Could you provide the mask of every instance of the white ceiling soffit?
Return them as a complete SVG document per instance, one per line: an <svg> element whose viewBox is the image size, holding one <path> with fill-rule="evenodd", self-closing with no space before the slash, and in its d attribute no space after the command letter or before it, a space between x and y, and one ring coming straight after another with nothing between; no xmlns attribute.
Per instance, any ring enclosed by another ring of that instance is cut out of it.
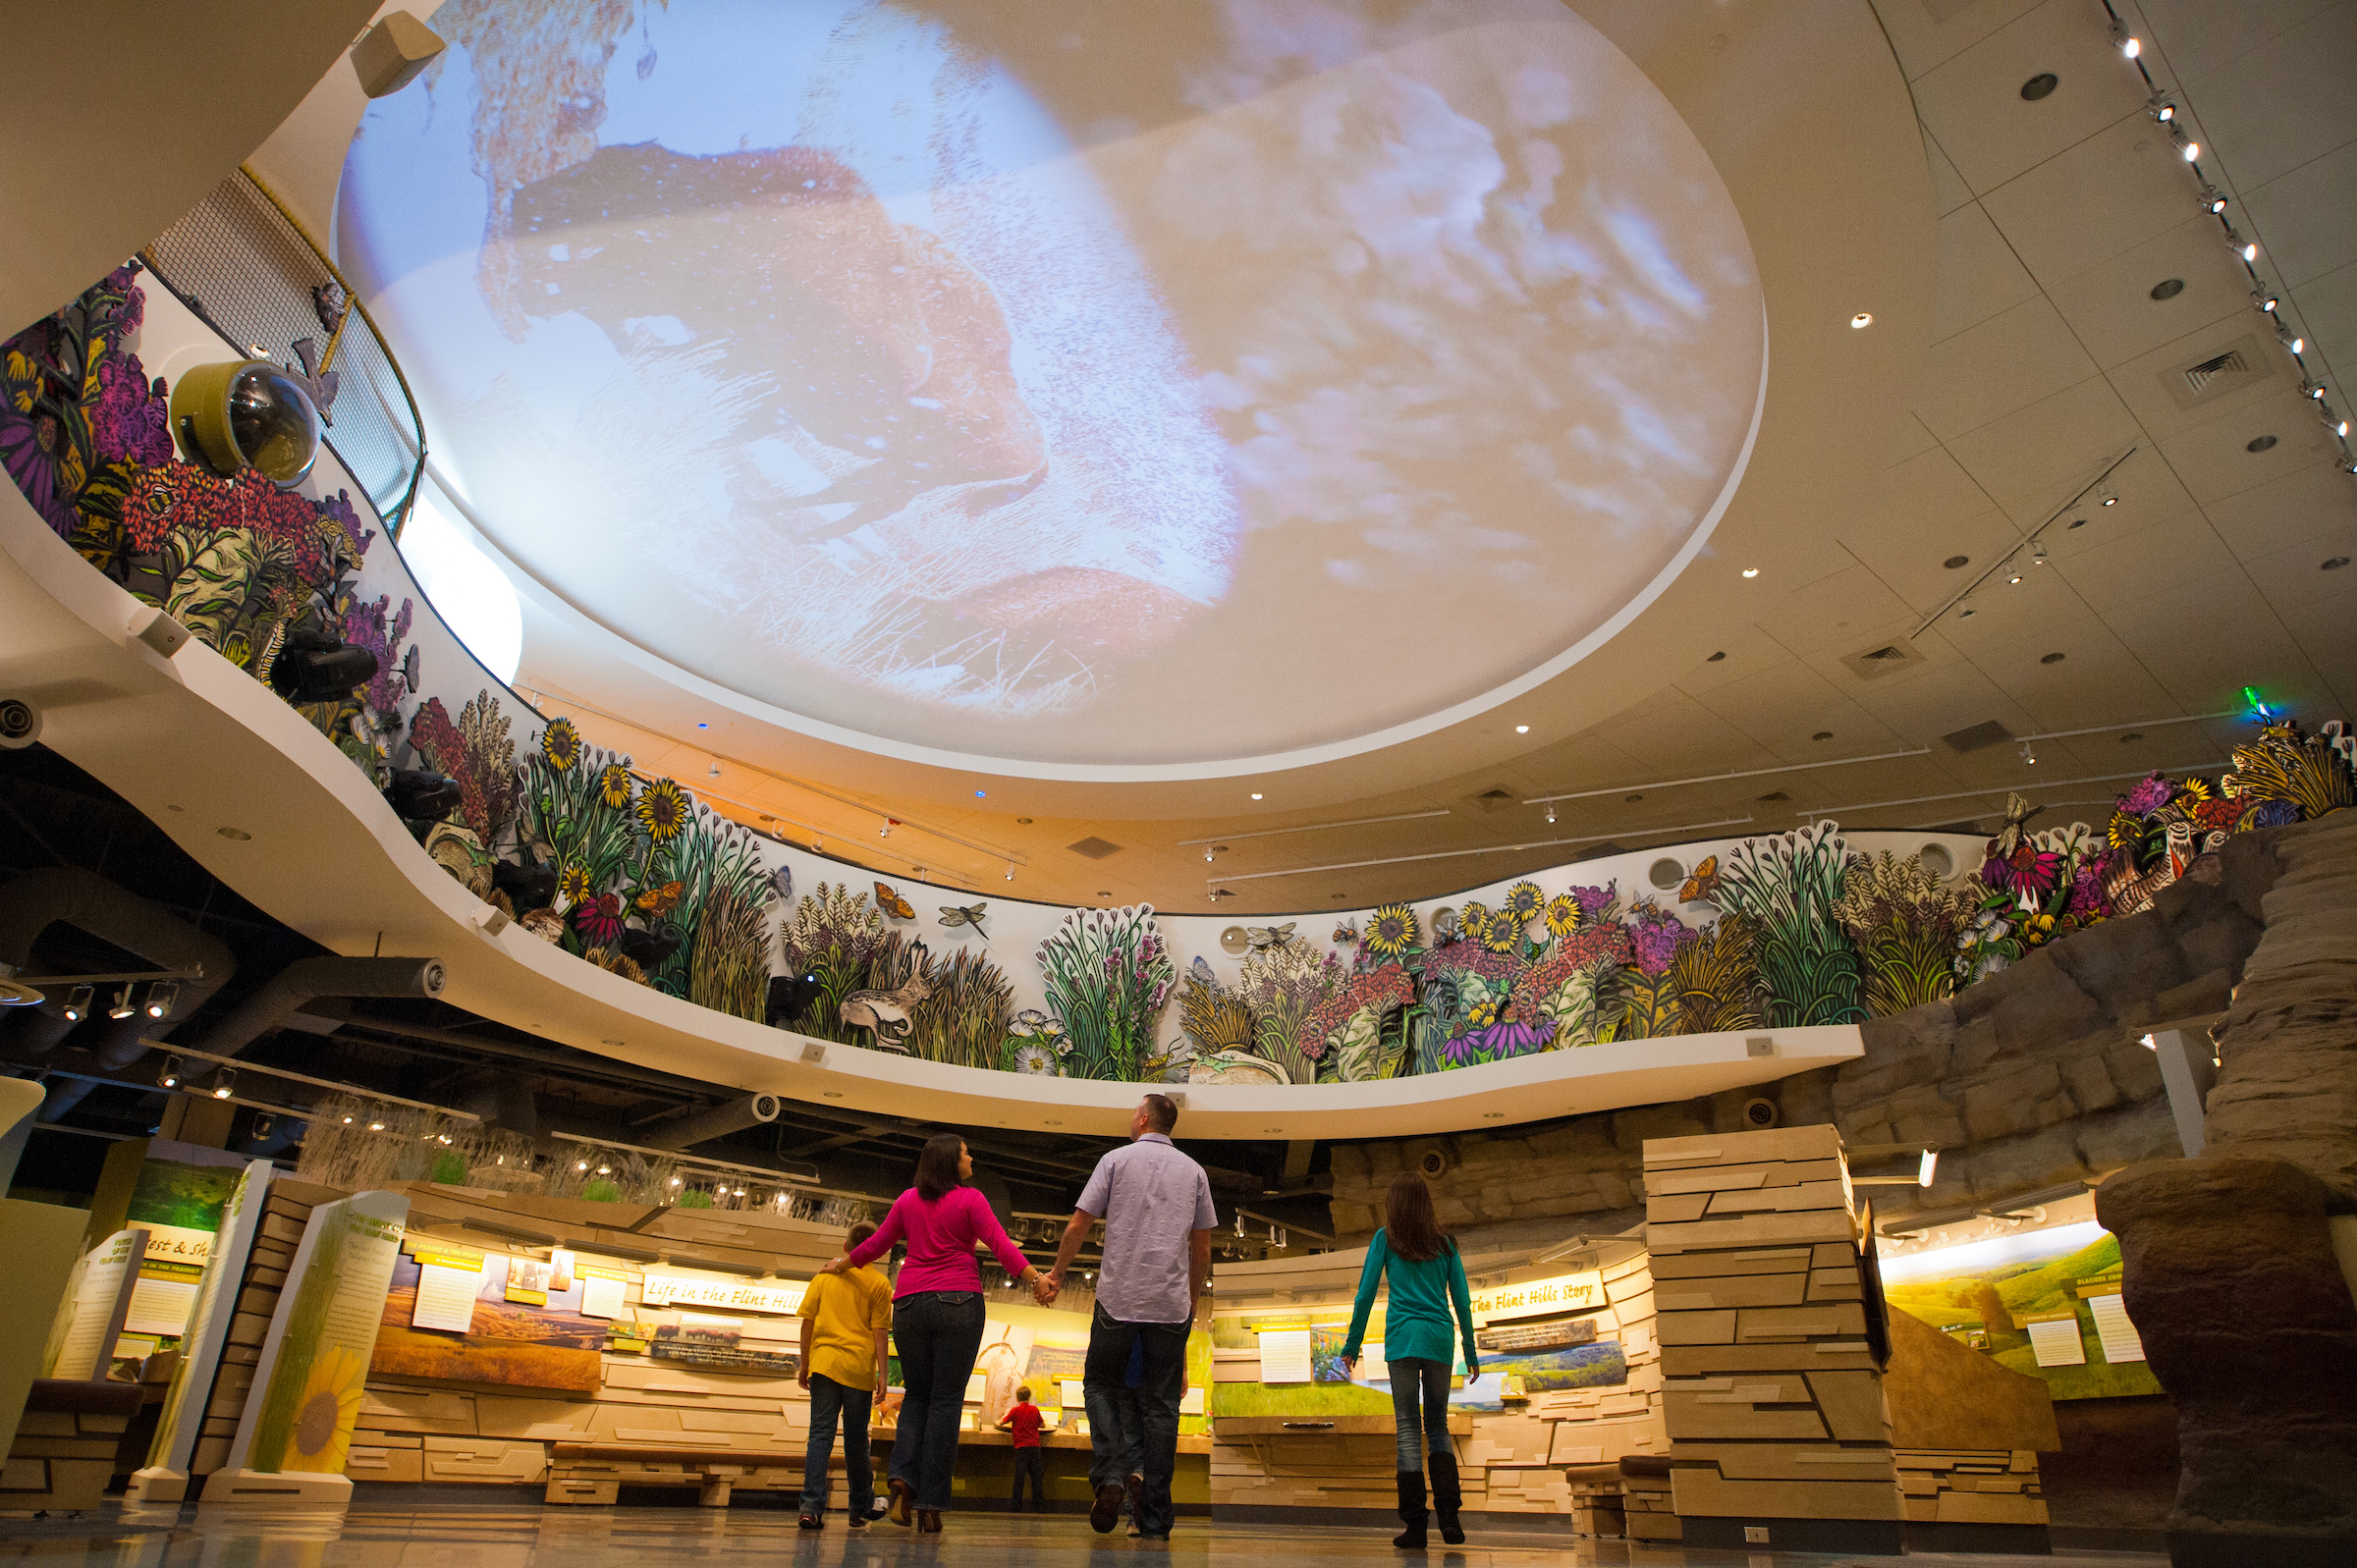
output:
<svg viewBox="0 0 2357 1568"><path fill-rule="evenodd" d="M591 1053L731 1086L891 1114L1105 1135L1124 1132L1143 1085L1034 1077L929 1062L782 1032L671 998L584 963L500 919L426 855L352 763L276 695L195 640L165 660L130 632L149 612L82 562L11 487L0 488L0 688L35 700L44 711L43 741L122 794L206 868L333 952L440 956L452 1004ZM1221 1138L1403 1136L1695 1098L1859 1058L1864 1047L1854 1025L1649 1040L1555 1053L1424 1078L1316 1087L1182 1086L1189 1136Z"/></svg>

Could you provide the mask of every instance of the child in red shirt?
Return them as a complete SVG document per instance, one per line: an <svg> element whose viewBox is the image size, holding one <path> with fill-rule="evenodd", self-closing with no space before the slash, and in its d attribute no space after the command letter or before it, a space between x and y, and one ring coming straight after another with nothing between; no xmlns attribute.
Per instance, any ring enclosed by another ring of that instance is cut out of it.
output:
<svg viewBox="0 0 2357 1568"><path fill-rule="evenodd" d="M1011 1511L1021 1512L1024 1479L1029 1476L1034 1499L1034 1511L1045 1512L1044 1464L1041 1440L1044 1416L1032 1402L1032 1390L1027 1384L1016 1389L1016 1402L997 1425L1013 1433L1014 1465Z"/></svg>

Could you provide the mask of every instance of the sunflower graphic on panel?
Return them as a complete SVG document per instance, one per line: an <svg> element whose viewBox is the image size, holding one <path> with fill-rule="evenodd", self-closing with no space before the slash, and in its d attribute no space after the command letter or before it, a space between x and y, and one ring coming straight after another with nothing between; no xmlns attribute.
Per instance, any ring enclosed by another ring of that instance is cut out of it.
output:
<svg viewBox="0 0 2357 1568"><path fill-rule="evenodd" d="M299 1400L281 1463L283 1468L310 1474L344 1474L367 1372L367 1358L347 1347L323 1348L315 1359Z"/></svg>

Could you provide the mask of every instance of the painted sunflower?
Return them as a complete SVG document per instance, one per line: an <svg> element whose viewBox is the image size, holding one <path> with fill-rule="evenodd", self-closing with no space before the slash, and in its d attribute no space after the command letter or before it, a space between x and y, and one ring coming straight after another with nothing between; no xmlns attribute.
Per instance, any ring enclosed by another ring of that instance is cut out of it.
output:
<svg viewBox="0 0 2357 1568"><path fill-rule="evenodd" d="M1544 914L1547 929L1551 937L1560 940L1577 930L1582 914L1578 900L1569 893L1558 894L1546 903Z"/></svg>
<svg viewBox="0 0 2357 1568"><path fill-rule="evenodd" d="M566 867L559 876L557 889L559 906L569 908L592 897L593 886L589 871L576 863Z"/></svg>
<svg viewBox="0 0 2357 1568"><path fill-rule="evenodd" d="M600 772L599 794L603 804L612 809L625 809L631 803L631 781L628 770L617 763L608 765Z"/></svg>
<svg viewBox="0 0 2357 1568"><path fill-rule="evenodd" d="M539 747L542 758L554 772L567 773L579 762L582 754L582 744L577 730L569 719L560 717L550 722L543 731Z"/></svg>
<svg viewBox="0 0 2357 1568"><path fill-rule="evenodd" d="M1377 906L1370 916L1364 940L1366 946L1377 957L1388 960L1398 958L1415 946L1419 936L1418 921L1411 907L1401 902Z"/></svg>
<svg viewBox="0 0 2357 1568"><path fill-rule="evenodd" d="M1502 902L1503 911L1515 920L1518 926L1525 926L1540 917L1545 907L1545 896L1536 883L1526 880L1515 884L1508 889Z"/></svg>
<svg viewBox="0 0 2357 1568"><path fill-rule="evenodd" d="M282 1463L285 1468L311 1474L341 1475L345 1471L367 1372L367 1360L349 1348L337 1347L322 1351L314 1362L296 1410Z"/></svg>
<svg viewBox="0 0 2357 1568"><path fill-rule="evenodd" d="M2197 777L2192 777L2180 782L2172 801L2181 807L2190 808L2214 798L2214 790L2208 782Z"/></svg>
<svg viewBox="0 0 2357 1568"><path fill-rule="evenodd" d="M680 833L689 819L690 809L685 793L674 780L660 779L646 788L639 797L636 808L637 819L650 838L657 842L667 842Z"/></svg>

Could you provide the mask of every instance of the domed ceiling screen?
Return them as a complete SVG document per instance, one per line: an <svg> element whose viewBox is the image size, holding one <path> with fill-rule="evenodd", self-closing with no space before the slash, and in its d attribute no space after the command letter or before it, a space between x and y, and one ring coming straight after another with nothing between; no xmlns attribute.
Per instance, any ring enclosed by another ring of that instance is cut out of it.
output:
<svg viewBox="0 0 2357 1568"><path fill-rule="evenodd" d="M1756 416L1766 354L1761 290L1736 210L1698 142L1643 74L1554 0L1397 6L1326 0L873 4L451 0L432 19L452 45L416 89L372 104L351 149L339 199L337 245L419 385L443 476L512 558L619 637L751 698L883 741L1039 764L1199 764L1379 741L1571 657L1672 576L1731 493Z"/></svg>

